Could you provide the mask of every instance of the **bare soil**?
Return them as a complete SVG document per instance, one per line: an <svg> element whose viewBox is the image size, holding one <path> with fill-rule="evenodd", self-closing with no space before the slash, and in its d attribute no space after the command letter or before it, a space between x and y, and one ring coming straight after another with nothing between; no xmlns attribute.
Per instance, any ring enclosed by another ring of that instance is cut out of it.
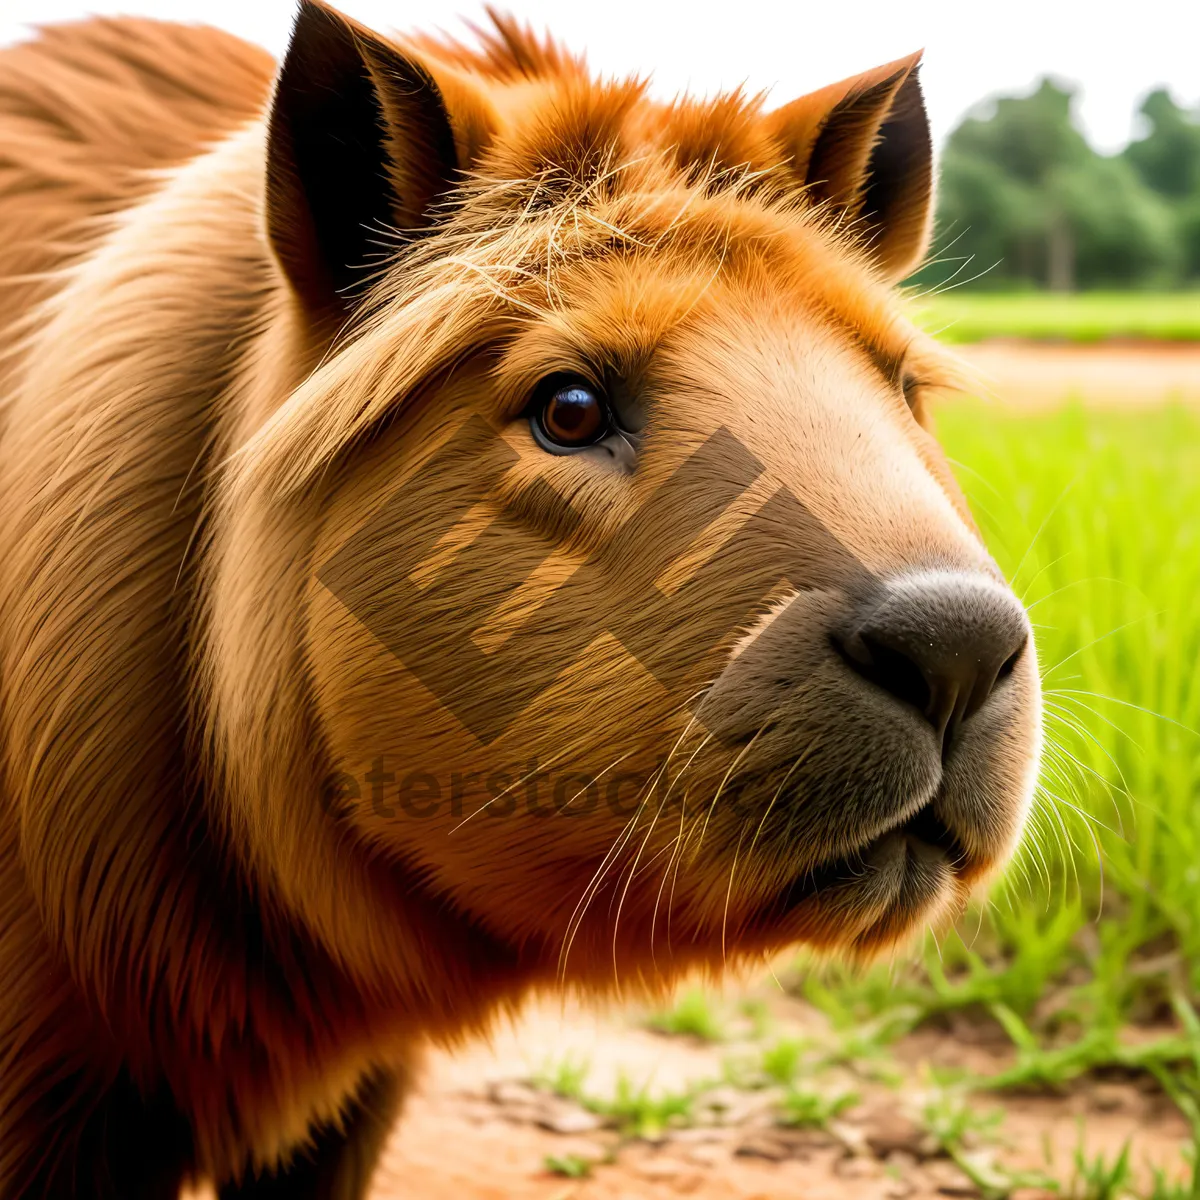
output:
<svg viewBox="0 0 1200 1200"><path fill-rule="evenodd" d="M953 1067L983 1072L1001 1069L1008 1051L991 1026L961 1021L954 1028L921 1030L891 1048L900 1077L874 1080L862 1064L798 1082L829 1094L853 1088L860 1103L822 1129L789 1128L779 1123L777 1092L721 1084L727 1063L761 1051L762 1041L739 1040L711 1043L650 1032L640 1011L595 1013L556 1007L536 1007L492 1041L431 1059L425 1081L391 1140L373 1195L375 1200L458 1200L661 1200L684 1195L706 1200L772 1200L795 1197L889 1200L979 1196L979 1190L929 1135L921 1113L938 1091L930 1069ZM1056 1095L974 1096L970 1103L982 1113L1003 1108L1003 1121L970 1151L985 1171L993 1164L1070 1181L1077 1148L1114 1159L1129 1140L1137 1173L1147 1183L1155 1165L1177 1179L1183 1172L1187 1126L1168 1100L1143 1080L1124 1079L1082 1084ZM692 1122L648 1139L625 1139L582 1105L558 1097L536 1082L564 1058L592 1063L586 1094L606 1094L619 1072L662 1093L706 1084ZM770 1011L768 1041L783 1036L829 1041L832 1035L820 1013L769 985L751 993ZM595 1164L586 1178L572 1179L550 1171L546 1162L572 1156ZM1021 1200L1036 1200L1043 1188L1021 1188Z"/></svg>
<svg viewBox="0 0 1200 1200"><path fill-rule="evenodd" d="M974 371L981 384L981 394L1016 410L1050 407L1076 399L1090 407L1125 408L1174 402L1200 406L1200 343L1106 343L1087 345L995 341L953 348Z"/></svg>

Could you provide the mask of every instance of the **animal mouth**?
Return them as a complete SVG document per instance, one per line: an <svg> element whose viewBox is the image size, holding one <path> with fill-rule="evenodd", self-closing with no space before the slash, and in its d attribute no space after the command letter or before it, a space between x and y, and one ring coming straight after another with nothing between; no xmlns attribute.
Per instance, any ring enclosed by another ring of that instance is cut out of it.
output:
<svg viewBox="0 0 1200 1200"><path fill-rule="evenodd" d="M894 831L926 847L942 851L952 869L965 863L966 853L953 831L938 816L935 810L935 800L931 801L902 823Z"/></svg>
<svg viewBox="0 0 1200 1200"><path fill-rule="evenodd" d="M886 874L899 901L918 876L928 883L934 875L948 883L969 865L969 855L951 828L937 815L935 797L914 814L880 831L852 853L829 860L807 870L787 888L778 905L785 914L823 893L843 893L847 890L866 889Z"/></svg>

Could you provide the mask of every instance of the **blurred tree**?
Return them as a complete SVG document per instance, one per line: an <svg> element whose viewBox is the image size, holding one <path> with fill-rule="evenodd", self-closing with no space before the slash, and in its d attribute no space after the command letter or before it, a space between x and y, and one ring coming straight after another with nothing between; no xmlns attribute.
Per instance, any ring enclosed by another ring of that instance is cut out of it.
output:
<svg viewBox="0 0 1200 1200"><path fill-rule="evenodd" d="M989 161L1011 178L1036 187L1042 185L1053 170L1061 166L1083 164L1093 153L1073 123L1071 109L1075 92L1044 78L1031 96L1018 98L1004 97L995 101L993 110L987 117L967 117L951 135L946 147L946 156L965 156Z"/></svg>
<svg viewBox="0 0 1200 1200"><path fill-rule="evenodd" d="M1052 172L1046 184L1052 212L1056 214L1063 236L1069 239L1072 260L1069 279L1054 279L1053 230L1049 231L1047 281L1052 288L1070 288L1170 286L1177 281L1180 266L1174 214L1164 200L1147 189L1125 160L1098 156L1084 164Z"/></svg>
<svg viewBox="0 0 1200 1200"><path fill-rule="evenodd" d="M1116 157L1100 155L1088 143L1073 119L1074 90L1045 78L1029 96L997 98L989 110L967 117L951 134L943 150L937 243L944 256L913 279L926 287L957 273L956 281L979 288L1049 287L1054 289L1169 286L1200 277L1200 124L1161 91L1151 93L1141 107L1150 132Z"/></svg>
<svg viewBox="0 0 1200 1200"><path fill-rule="evenodd" d="M1147 186L1162 195L1181 200L1200 196L1200 121L1175 103L1167 91L1161 89L1150 92L1138 111L1149 122L1150 130L1146 137L1130 143L1123 156L1131 163Z"/></svg>
<svg viewBox="0 0 1200 1200"><path fill-rule="evenodd" d="M1178 214L1178 240L1184 278L1193 282L1200 281L1200 194L1196 194L1180 207Z"/></svg>
<svg viewBox="0 0 1200 1200"><path fill-rule="evenodd" d="M1041 198L1036 190L1007 175L1000 166L986 158L947 153L943 159L940 183L938 218L939 244L944 247L945 259L925 271L939 280L955 275L955 282L1001 288L1021 284L1034 276L1040 260L1043 223Z"/></svg>
<svg viewBox="0 0 1200 1200"><path fill-rule="evenodd" d="M1159 88L1147 96L1139 111L1150 127L1147 135L1131 143L1123 154L1147 186L1167 199L1172 209L1180 272L1184 279L1200 280L1200 116L1181 108L1165 90Z"/></svg>

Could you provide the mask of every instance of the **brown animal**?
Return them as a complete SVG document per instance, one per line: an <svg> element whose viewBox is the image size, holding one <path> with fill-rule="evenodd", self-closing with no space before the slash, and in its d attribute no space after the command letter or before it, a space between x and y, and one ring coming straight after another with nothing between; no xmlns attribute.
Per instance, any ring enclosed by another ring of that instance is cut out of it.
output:
<svg viewBox="0 0 1200 1200"><path fill-rule="evenodd" d="M381 38L314 0L304 0L279 75L262 53L210 29L126 20L65 25L0 55L0 1196L165 1197L202 1178L228 1196L359 1197L422 1044L459 1038L537 988L655 989L686 971L764 955L799 941L864 954L954 911L1015 845L1036 771L1040 726L1037 670L1026 617L986 552L928 426L927 395L952 369L906 318L894 285L923 257L930 223L932 159L914 55L771 111L749 96L655 104L639 82L594 82L580 61L501 18L478 46Z"/></svg>

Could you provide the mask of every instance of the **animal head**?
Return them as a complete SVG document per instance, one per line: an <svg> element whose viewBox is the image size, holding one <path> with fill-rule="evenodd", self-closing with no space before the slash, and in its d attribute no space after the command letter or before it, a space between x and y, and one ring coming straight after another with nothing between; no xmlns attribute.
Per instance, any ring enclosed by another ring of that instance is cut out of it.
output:
<svg viewBox="0 0 1200 1200"><path fill-rule="evenodd" d="M316 366L239 452L228 496L246 532L215 586L217 686L227 757L261 767L268 743L321 778L323 805L309 812L275 776L273 800L254 782L244 825L315 924L338 927L297 862L371 863L372 886L399 897L415 890L497 941L580 980L672 969L801 942L868 952L950 912L1012 852L1032 790L1040 739L1038 675L1028 619L988 554L930 428L926 397L952 373L939 348L910 324L894 286L923 259L931 222L931 150L914 55L768 111L752 96L656 104L638 81L598 83L565 52L499 18L476 50L440 41L389 41L311 0L304 0L270 110L264 220L293 321L316 350ZM388 943L387 919L372 928L329 934Z"/></svg>

